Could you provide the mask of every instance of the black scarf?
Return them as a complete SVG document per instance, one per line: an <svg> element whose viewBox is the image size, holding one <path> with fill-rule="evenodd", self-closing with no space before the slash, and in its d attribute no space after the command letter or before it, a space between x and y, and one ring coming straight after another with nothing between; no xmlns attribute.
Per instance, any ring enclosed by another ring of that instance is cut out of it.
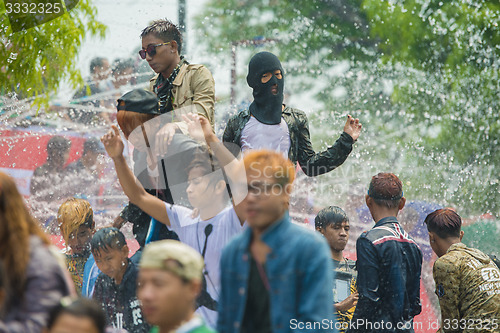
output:
<svg viewBox="0 0 500 333"><path fill-rule="evenodd" d="M179 72L181 67L184 63L188 64L188 63L182 56L179 64L175 68L166 80L160 73L153 87L153 90L156 94L159 100L159 109L161 114L174 110L172 105L173 101L172 90L174 81Z"/></svg>

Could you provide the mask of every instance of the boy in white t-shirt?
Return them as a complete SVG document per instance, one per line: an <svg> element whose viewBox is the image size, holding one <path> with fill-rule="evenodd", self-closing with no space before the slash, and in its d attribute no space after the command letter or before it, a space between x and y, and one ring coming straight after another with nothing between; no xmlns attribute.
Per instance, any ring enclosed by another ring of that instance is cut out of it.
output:
<svg viewBox="0 0 500 333"><path fill-rule="evenodd" d="M180 241L191 246L201 253L205 261L205 268L204 275L206 282L206 292L202 292L200 312L209 326L215 327L217 301L220 287L219 264L222 249L231 237L242 231L245 219L241 207L237 206L228 206L229 198L226 185L225 176L216 158L212 157L206 150L200 150L188 167L188 186L186 191L189 201L195 211L181 206L168 204L145 191L137 182L123 155L124 146L116 126L112 126L112 130L102 137L102 141L109 156L113 159L120 183L129 200L158 221L162 222L178 234ZM225 167L227 171L227 162Z"/></svg>

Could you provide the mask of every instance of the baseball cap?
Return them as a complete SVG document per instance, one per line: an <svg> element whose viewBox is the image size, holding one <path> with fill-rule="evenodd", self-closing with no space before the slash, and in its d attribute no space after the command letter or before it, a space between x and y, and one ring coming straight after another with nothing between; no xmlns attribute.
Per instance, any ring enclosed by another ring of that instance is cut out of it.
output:
<svg viewBox="0 0 500 333"><path fill-rule="evenodd" d="M170 272L188 281L195 280L201 280L204 263L202 256L195 250L191 247L178 241L172 240L163 240L159 241L153 242L145 246L139 265L141 269L145 268L158 269Z"/></svg>
<svg viewBox="0 0 500 333"><path fill-rule="evenodd" d="M122 110L135 112L139 113L148 114L160 115L158 100L157 96L153 92L142 89L135 89L126 93L121 97L117 101L117 109L118 111Z"/></svg>

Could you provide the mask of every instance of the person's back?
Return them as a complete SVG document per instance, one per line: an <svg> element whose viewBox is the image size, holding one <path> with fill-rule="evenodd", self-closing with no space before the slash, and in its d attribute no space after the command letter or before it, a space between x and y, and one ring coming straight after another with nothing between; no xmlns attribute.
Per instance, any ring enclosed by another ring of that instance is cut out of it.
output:
<svg viewBox="0 0 500 333"><path fill-rule="evenodd" d="M403 229L397 219L398 212L404 207L406 200L403 194L402 183L397 176L391 173L380 173L372 178L365 200L373 219L376 223L372 229L362 234L356 242L359 298L349 331L350 332L413 332L413 317L421 313L420 292L420 283L422 260L422 254L417 244Z"/></svg>
<svg viewBox="0 0 500 333"><path fill-rule="evenodd" d="M461 229L462 222L460 216L454 211L450 209L439 209L428 215L425 220L429 234L429 241L433 250L439 258L435 262L433 268L433 275L436 287L436 293L438 297L441 310L441 328L443 332L497 332L500 326L500 271L493 261L486 255L477 249L469 248L461 242L464 233Z"/></svg>
<svg viewBox="0 0 500 333"><path fill-rule="evenodd" d="M393 323L407 322L415 315L416 309L420 310L419 296L422 256L420 249L414 240L404 231L395 218L387 218L378 222L373 229L362 234L358 240L358 243L369 241L375 250L372 254L376 255L379 273L378 277L379 289L374 292L370 289L370 283L358 287L360 293L366 293L377 299L379 306L366 308L363 306L370 303L361 302L356 310L361 313L365 313L370 322L389 321ZM374 277L366 277L370 280L375 281ZM361 271L358 275L365 275Z"/></svg>
<svg viewBox="0 0 500 333"><path fill-rule="evenodd" d="M473 248L468 248L464 243L458 243L451 246L446 254L436 260L433 274L436 280L440 282L436 287L436 290L440 299L455 299L460 300L458 307L454 306L458 303L444 303L442 307L442 312L449 314L453 313L460 314L460 318L461 322L470 322L470 320L482 320L486 325L486 319L492 319L497 318L500 322L500 273L498 269L491 259L485 254L478 250ZM449 322L444 320L449 318L443 318L443 328ZM456 319L454 315L452 319Z"/></svg>

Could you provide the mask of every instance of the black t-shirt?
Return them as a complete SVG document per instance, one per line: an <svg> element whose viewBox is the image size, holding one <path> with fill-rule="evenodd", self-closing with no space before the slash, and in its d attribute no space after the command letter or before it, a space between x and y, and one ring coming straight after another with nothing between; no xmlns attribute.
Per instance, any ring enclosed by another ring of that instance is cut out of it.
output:
<svg viewBox="0 0 500 333"><path fill-rule="evenodd" d="M272 331L271 326L270 309L270 298L269 291L266 286L268 283L263 266L260 273L256 262L252 256L251 258L250 273L248 283L248 292L242 326L241 333L250 333L254 332L265 333L271 333Z"/></svg>

